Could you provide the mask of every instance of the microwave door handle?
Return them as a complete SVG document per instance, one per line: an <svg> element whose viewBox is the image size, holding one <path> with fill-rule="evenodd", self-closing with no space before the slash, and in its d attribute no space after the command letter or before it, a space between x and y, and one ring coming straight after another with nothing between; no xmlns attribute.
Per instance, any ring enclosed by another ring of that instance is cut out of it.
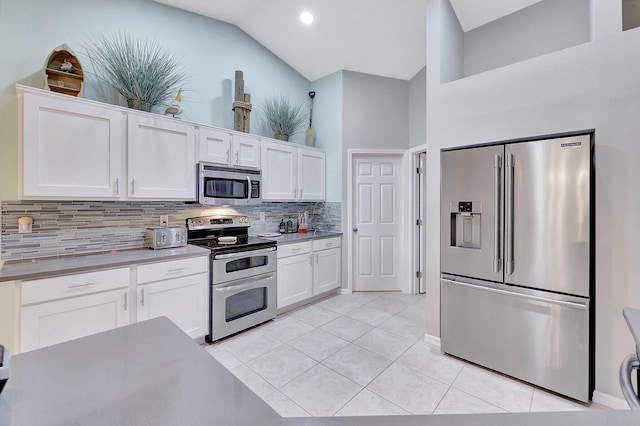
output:
<svg viewBox="0 0 640 426"><path fill-rule="evenodd" d="M247 175L248 184L247 195L247 201L250 201L251 197L252 186L252 182L250 178L251 177Z"/></svg>

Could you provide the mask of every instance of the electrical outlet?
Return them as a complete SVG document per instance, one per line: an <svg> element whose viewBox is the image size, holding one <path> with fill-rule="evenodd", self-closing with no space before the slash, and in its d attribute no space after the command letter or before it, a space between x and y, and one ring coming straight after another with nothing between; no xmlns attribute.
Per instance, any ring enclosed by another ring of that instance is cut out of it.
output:
<svg viewBox="0 0 640 426"><path fill-rule="evenodd" d="M260 219L258 220L262 221L265 221L266 219L266 217L265 212L260 212L259 215Z"/></svg>
<svg viewBox="0 0 640 426"><path fill-rule="evenodd" d="M169 216L167 215L161 215L160 218L160 226L168 226L169 218Z"/></svg>

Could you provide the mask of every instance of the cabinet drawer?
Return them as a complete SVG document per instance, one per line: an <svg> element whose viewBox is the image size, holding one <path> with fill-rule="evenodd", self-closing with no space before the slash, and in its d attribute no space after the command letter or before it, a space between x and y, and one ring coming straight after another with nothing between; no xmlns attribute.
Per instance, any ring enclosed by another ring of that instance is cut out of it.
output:
<svg viewBox="0 0 640 426"><path fill-rule="evenodd" d="M313 240L313 249L314 251L327 249L341 247L341 237L337 236L339 237L335 237L320 239Z"/></svg>
<svg viewBox="0 0 640 426"><path fill-rule="evenodd" d="M26 305L51 300L72 297L104 291L129 286L130 268L120 268L108 270L91 272L30 281L24 281L21 285L21 289L22 305Z"/></svg>
<svg viewBox="0 0 640 426"><path fill-rule="evenodd" d="M280 258L307 253L310 253L312 250L312 246L311 241L304 242L284 245L278 247L277 253L278 253L277 257Z"/></svg>
<svg viewBox="0 0 640 426"><path fill-rule="evenodd" d="M201 257L190 258L164 262L140 265L137 269L137 283L140 284L195 274L199 273L208 272L209 256L199 256Z"/></svg>

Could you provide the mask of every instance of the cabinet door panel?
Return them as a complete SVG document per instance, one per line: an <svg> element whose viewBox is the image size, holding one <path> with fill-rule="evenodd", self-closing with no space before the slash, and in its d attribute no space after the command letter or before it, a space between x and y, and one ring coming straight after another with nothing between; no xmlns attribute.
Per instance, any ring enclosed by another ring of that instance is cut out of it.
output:
<svg viewBox="0 0 640 426"><path fill-rule="evenodd" d="M139 286L137 298L138 314L138 321L149 319L165 315L177 325L192 338L198 338L208 334L208 273L203 273L195 275L157 282L150 284Z"/></svg>
<svg viewBox="0 0 640 426"><path fill-rule="evenodd" d="M233 136L233 156L232 160L234 165L252 168L260 169L260 141L252 137L235 134Z"/></svg>
<svg viewBox="0 0 640 426"><path fill-rule="evenodd" d="M277 300L277 308L279 309L297 302L303 301L313 295L312 254L303 254L294 256L278 259Z"/></svg>
<svg viewBox="0 0 640 426"><path fill-rule="evenodd" d="M104 331L128 324L129 318L127 307L127 289L111 291L24 307L20 310L21 319L20 348L22 352L40 348Z"/></svg>
<svg viewBox="0 0 640 426"><path fill-rule="evenodd" d="M135 198L170 199L195 200L195 134L194 127L188 124L134 114L130 114L128 118L128 197Z"/></svg>
<svg viewBox="0 0 640 426"><path fill-rule="evenodd" d="M231 133L209 128L200 127L199 132L199 141L198 160L202 162L206 162L229 165L231 160Z"/></svg>
<svg viewBox="0 0 640 426"><path fill-rule="evenodd" d="M341 270L340 266L341 262L341 248L335 248L333 249L322 250L314 253L314 277L313 281L314 287L314 295L322 293L337 288L341 286Z"/></svg>
<svg viewBox="0 0 640 426"><path fill-rule="evenodd" d="M325 181L325 153L306 149L298 149L298 199L308 201L325 200L326 196Z"/></svg>
<svg viewBox="0 0 640 426"><path fill-rule="evenodd" d="M120 111L83 102L24 93L22 97L22 145L21 196L25 198L46 197L85 199L100 198L119 198L119 179L122 171L123 117Z"/></svg>
<svg viewBox="0 0 640 426"><path fill-rule="evenodd" d="M297 148L275 143L263 142L262 147L261 158L263 177L262 181L263 185L262 199L267 200L290 201L296 199L297 189Z"/></svg>

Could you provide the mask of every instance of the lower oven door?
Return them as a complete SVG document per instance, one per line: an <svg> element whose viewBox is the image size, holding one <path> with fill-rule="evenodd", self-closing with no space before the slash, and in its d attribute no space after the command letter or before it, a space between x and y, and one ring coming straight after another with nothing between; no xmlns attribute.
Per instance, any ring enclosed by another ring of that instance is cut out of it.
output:
<svg viewBox="0 0 640 426"><path fill-rule="evenodd" d="M276 304L277 274L275 271L270 273L255 276L248 278L212 285L211 292L211 340L213 341L230 335L274 318L276 314Z"/></svg>

